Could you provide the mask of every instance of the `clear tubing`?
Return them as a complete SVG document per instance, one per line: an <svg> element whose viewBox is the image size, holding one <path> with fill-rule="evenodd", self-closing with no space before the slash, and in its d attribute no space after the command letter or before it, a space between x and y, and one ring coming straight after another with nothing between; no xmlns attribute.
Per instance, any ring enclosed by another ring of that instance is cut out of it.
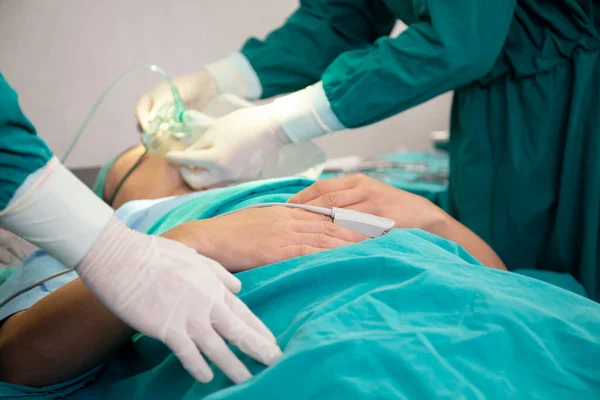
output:
<svg viewBox="0 0 600 400"><path fill-rule="evenodd" d="M145 64L131 68L120 75L106 88L96 101L86 116L73 140L64 154L61 161L64 164L79 140L91 119L101 104L108 93L124 78L134 72L145 69L161 74L170 85L174 100L176 115L182 115L185 110L184 104L176 87L167 73L161 68L155 65L149 64Z"/></svg>

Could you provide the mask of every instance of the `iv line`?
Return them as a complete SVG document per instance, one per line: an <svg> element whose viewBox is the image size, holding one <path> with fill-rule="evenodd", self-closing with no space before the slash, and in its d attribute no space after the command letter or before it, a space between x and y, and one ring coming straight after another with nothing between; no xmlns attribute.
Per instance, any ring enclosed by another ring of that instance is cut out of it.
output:
<svg viewBox="0 0 600 400"><path fill-rule="evenodd" d="M74 138L60 161L64 164L79 140L91 119L109 92L124 78L134 72L145 69L161 74L166 80L170 86L174 99L174 103L177 111L177 115L181 115L185 111L183 102L175 85L167 73L161 68L152 64L142 64L134 67L126 71L117 77L102 93L88 112Z"/></svg>

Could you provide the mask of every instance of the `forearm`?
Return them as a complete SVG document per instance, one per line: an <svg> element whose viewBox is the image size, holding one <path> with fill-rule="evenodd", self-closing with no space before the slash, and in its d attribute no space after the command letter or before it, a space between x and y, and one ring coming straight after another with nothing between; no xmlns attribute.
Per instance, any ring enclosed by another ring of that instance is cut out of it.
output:
<svg viewBox="0 0 600 400"><path fill-rule="evenodd" d="M323 72L336 57L345 52L370 45L379 37L389 34L396 18L382 1L363 0L359 1L353 0L302 0L299 8L290 17L283 26L271 32L265 40L251 39L246 42L242 50L258 76L262 87L262 97L268 97L301 89L320 80Z"/></svg>
<svg viewBox="0 0 600 400"><path fill-rule="evenodd" d="M28 309L10 317L0 329L0 381L36 387L46 386L74 378L104 361L131 337L133 330L116 318L92 293L78 278L52 293Z"/></svg>
<svg viewBox="0 0 600 400"><path fill-rule="evenodd" d="M455 0L451 1L417 1L423 5L419 9L418 22L412 24L396 38L382 38L372 45L343 53L330 64L322 76L323 87L333 113L346 128L357 128L374 123L422 103L438 95L467 85L480 78L490 71L502 49L513 17L515 0L490 2L482 0Z"/></svg>
<svg viewBox="0 0 600 400"><path fill-rule="evenodd" d="M507 270L506 266L492 248L484 241L473 232L465 226L440 209L440 216L433 222L429 224L425 229L429 232L454 242L460 245L479 261L486 266L494 269Z"/></svg>

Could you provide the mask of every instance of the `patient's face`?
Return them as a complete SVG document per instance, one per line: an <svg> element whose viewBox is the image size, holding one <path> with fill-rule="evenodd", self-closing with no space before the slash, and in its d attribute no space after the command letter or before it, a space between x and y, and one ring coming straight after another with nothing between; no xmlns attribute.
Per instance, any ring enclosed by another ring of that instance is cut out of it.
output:
<svg viewBox="0 0 600 400"><path fill-rule="evenodd" d="M114 200L111 206L116 209L128 201L143 199L154 199L190 193L196 191L187 185L180 175L178 167L170 163L163 157L147 153L140 164L126 180ZM106 201L111 199L118 185L128 171L144 153L144 147L139 145L123 153L116 161L106 177L104 189L104 197Z"/></svg>

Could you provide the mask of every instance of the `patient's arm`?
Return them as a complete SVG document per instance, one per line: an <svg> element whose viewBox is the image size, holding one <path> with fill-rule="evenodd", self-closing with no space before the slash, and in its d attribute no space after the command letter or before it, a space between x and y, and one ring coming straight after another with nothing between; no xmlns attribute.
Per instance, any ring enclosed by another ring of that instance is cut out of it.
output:
<svg viewBox="0 0 600 400"><path fill-rule="evenodd" d="M505 266L493 249L474 233L428 200L422 197L393 187L364 175L353 175L340 178L317 182L291 198L289 202L293 203L308 204L329 207L347 208L396 220L396 228L419 228L455 242L460 245L484 265L493 268L506 270Z"/></svg>
<svg viewBox="0 0 600 400"><path fill-rule="evenodd" d="M36 387L46 386L73 378L101 363L114 351L124 344L133 332L100 303L78 278L45 297L30 308L12 316L0 328L0 381ZM265 209L245 210L225 216L185 223L161 235L179 241L216 260L233 271L243 270L364 240L364 236L335 225L322 216L303 211L279 207Z"/></svg>
<svg viewBox="0 0 600 400"><path fill-rule="evenodd" d="M36 387L46 386L74 378L104 361L113 352L124 344L134 332L117 318L84 286L80 279L76 279L45 297L30 308L12 316L0 327L0 381Z"/></svg>

